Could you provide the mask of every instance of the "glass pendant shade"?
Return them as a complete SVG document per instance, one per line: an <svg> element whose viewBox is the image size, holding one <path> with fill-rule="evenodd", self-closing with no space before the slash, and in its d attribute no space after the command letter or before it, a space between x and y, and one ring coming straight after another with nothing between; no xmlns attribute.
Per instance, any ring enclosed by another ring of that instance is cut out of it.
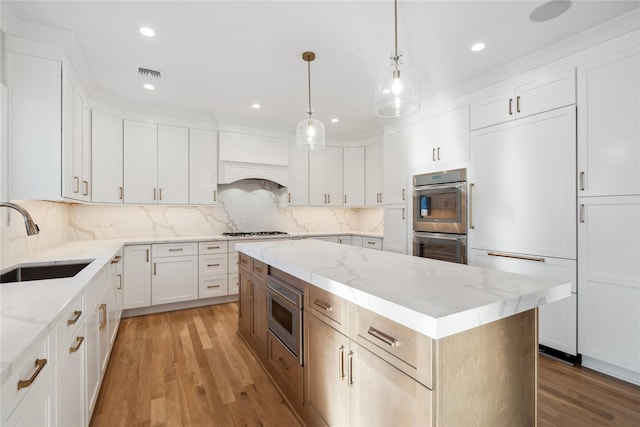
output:
<svg viewBox="0 0 640 427"><path fill-rule="evenodd" d="M312 150L318 147L324 147L325 143L325 128L323 123L309 115L309 117L299 122L296 128L296 143L298 148L303 149Z"/></svg>
<svg viewBox="0 0 640 427"><path fill-rule="evenodd" d="M390 68L379 73L377 77L375 89L375 111L378 116L383 117L397 117L410 114L420 109L419 75L416 71L410 68L393 64Z"/></svg>

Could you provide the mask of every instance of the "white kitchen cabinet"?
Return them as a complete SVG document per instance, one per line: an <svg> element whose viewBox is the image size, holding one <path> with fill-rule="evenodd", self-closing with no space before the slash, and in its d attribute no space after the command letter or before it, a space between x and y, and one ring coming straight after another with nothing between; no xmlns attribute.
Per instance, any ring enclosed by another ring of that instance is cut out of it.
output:
<svg viewBox="0 0 640 427"><path fill-rule="evenodd" d="M108 272L109 291L109 326L110 346L113 346L117 333L123 308L123 250L121 249L111 261Z"/></svg>
<svg viewBox="0 0 640 427"><path fill-rule="evenodd" d="M365 146L365 204L368 206L380 206L383 202L383 173L382 150L382 143L376 143L374 144Z"/></svg>
<svg viewBox="0 0 640 427"><path fill-rule="evenodd" d="M640 116L640 48L636 46L630 49L615 53L578 67L578 174L579 197L636 194L640 194L640 128L637 121Z"/></svg>
<svg viewBox="0 0 640 427"><path fill-rule="evenodd" d="M157 174L158 204L180 204L185 205L189 203L189 128L162 125L158 125L157 132Z"/></svg>
<svg viewBox="0 0 640 427"><path fill-rule="evenodd" d="M196 129L189 129L189 203L192 205L208 205L215 204L217 200L218 162L217 157L217 137L216 132L212 131Z"/></svg>
<svg viewBox="0 0 640 427"><path fill-rule="evenodd" d="M151 305L155 305L192 300L198 299L198 255L197 243L179 243L177 244L160 244L152 245L153 260L151 287Z"/></svg>
<svg viewBox="0 0 640 427"><path fill-rule="evenodd" d="M407 196L407 171L406 148L407 134L403 131L385 136L383 144L383 174L384 178L383 193L383 201L385 205L400 204L406 204Z"/></svg>
<svg viewBox="0 0 640 427"><path fill-rule="evenodd" d="M576 140L575 129L575 107L571 106L476 131L471 134L471 158L469 182L469 247L473 248L548 257L576 259L575 174Z"/></svg>
<svg viewBox="0 0 640 427"><path fill-rule="evenodd" d="M572 68L563 72L550 75L535 77L529 82L523 82L514 88L503 89L497 89L495 93L475 102L470 105L470 129L473 130L482 128L562 107L576 103L576 90L575 69Z"/></svg>
<svg viewBox="0 0 640 427"><path fill-rule="evenodd" d="M228 255L226 252L226 241L225 243L225 252L204 254L200 250L199 261L199 282L198 299L228 295Z"/></svg>
<svg viewBox="0 0 640 427"><path fill-rule="evenodd" d="M147 123L124 120L124 141L123 145L124 159L124 203L157 204L157 172L158 168L157 157L157 124Z"/></svg>
<svg viewBox="0 0 640 427"><path fill-rule="evenodd" d="M127 245L124 249L123 280L123 309L129 309L134 308L147 307L151 305L151 245Z"/></svg>
<svg viewBox="0 0 640 427"><path fill-rule="evenodd" d="M469 106L465 105L430 118L412 126L408 130L409 135L408 142L408 164L410 169L430 167L429 166L468 160L469 156Z"/></svg>
<svg viewBox="0 0 640 427"><path fill-rule="evenodd" d="M85 354L86 345L84 343L87 331L84 320L81 326L66 340L60 343L56 365L57 385L57 424L61 426L83 426L88 424L88 420L85 421L85 408L83 404L85 400L84 389L85 384L84 380Z"/></svg>
<svg viewBox="0 0 640 427"><path fill-rule="evenodd" d="M50 427L62 425L58 423L56 400L57 400L55 374L51 372L43 376L36 389L21 402L10 417L2 424L6 426L23 427Z"/></svg>
<svg viewBox="0 0 640 427"><path fill-rule="evenodd" d="M339 239L337 235L332 235L334 236L317 236L307 237L310 239L325 241L331 243L339 243Z"/></svg>
<svg viewBox="0 0 640 427"><path fill-rule="evenodd" d="M345 147L343 150L343 170L344 206L349 207L360 207L365 205L365 147Z"/></svg>
<svg viewBox="0 0 640 427"><path fill-rule="evenodd" d="M289 145L289 159L287 197L287 201L290 206L305 206L309 205L309 151L298 147L295 143Z"/></svg>
<svg viewBox="0 0 640 427"><path fill-rule="evenodd" d="M93 109L91 114L92 176L91 196L93 202L106 203L123 203L123 122L121 118L98 111Z"/></svg>
<svg viewBox="0 0 640 427"><path fill-rule="evenodd" d="M85 419L90 420L97 398L101 382L100 355L100 329L102 312L96 304L95 301L87 301L87 311L85 349L85 399Z"/></svg>
<svg viewBox="0 0 640 427"><path fill-rule="evenodd" d="M378 250L382 250L383 239L372 237L363 237L362 242L362 247L364 248Z"/></svg>
<svg viewBox="0 0 640 427"><path fill-rule="evenodd" d="M325 146L326 147L314 150L309 152L309 204L313 206L342 206L343 202L342 198L343 186L343 149L339 147Z"/></svg>
<svg viewBox="0 0 640 427"><path fill-rule="evenodd" d="M640 262L640 196L618 196L579 198L578 248L579 328L578 350L583 356L583 364L608 373L640 384Z"/></svg>
<svg viewBox="0 0 640 427"><path fill-rule="evenodd" d="M572 286L572 297L549 304L539 307L539 344L543 345L573 356L577 355L577 264L575 260L531 256L509 253L500 253L491 251L471 249L469 253L469 264L481 267L561 281L570 282Z"/></svg>
<svg viewBox="0 0 640 427"><path fill-rule="evenodd" d="M384 205L384 229L383 250L393 252L404 254L407 254L407 229L408 225L407 220L407 208L403 205Z"/></svg>
<svg viewBox="0 0 640 427"><path fill-rule="evenodd" d="M352 245L352 236L345 236L339 235L341 236L337 236L337 239L339 244L343 244Z"/></svg>

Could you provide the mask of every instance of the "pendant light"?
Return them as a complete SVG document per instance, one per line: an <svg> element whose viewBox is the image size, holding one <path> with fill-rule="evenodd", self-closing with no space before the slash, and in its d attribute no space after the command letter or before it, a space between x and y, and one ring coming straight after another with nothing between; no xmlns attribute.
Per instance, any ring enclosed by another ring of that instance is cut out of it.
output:
<svg viewBox="0 0 640 427"><path fill-rule="evenodd" d="M398 53L397 18L397 0L394 0L394 21L395 49L394 54L390 58L392 62L390 68L378 74L376 82L375 93L375 111L378 116L383 117L397 117L413 113L420 108L419 77L418 73L413 69L405 67L401 67L402 63L400 60L403 56Z"/></svg>
<svg viewBox="0 0 640 427"><path fill-rule="evenodd" d="M318 147L324 147L325 143L325 135L323 123L313 117L313 111L311 105L311 94L310 71L310 62L315 59L315 52L304 52L302 56L303 60L307 62L308 68L308 94L309 104L307 114L309 116L297 124L296 131L296 141L298 148L312 150Z"/></svg>

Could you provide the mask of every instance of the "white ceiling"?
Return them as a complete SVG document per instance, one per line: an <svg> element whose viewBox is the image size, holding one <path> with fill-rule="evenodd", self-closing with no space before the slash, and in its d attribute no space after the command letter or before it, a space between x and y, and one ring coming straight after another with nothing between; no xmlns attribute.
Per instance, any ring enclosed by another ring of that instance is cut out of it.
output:
<svg viewBox="0 0 640 427"><path fill-rule="evenodd" d="M328 133L338 135L365 133L381 126L373 111L374 97L373 90L376 74L388 65L393 46L393 1L344 1L3 1L17 18L67 30L73 33L90 74L95 90L131 101L210 113L220 117L227 116L274 122L290 130L304 117L307 106L307 69L300 55L307 50L316 51L316 60L311 64L312 102L318 118L326 124ZM401 0L398 4L399 45L407 65L417 68L421 75L422 96L426 97L638 8L639 1L574 1L566 13L551 21L536 23L529 21L529 14L541 1L417 1ZM145 90L136 72L138 66L165 71L165 78L153 92ZM156 32L156 38L148 39L137 33L140 26L151 26ZM470 46L477 41L486 42L487 48L479 53L470 52ZM261 110L250 109L255 102L262 104ZM337 125L329 121L334 117L341 119Z"/></svg>

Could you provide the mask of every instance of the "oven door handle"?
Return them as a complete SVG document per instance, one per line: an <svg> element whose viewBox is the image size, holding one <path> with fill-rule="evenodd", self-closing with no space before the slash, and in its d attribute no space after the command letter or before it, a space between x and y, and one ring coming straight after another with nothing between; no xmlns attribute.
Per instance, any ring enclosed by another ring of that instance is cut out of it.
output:
<svg viewBox="0 0 640 427"><path fill-rule="evenodd" d="M439 184L419 186L414 187L414 195L419 192L427 190L427 191L432 190L464 190L465 184L460 182L458 183Z"/></svg>
<svg viewBox="0 0 640 427"><path fill-rule="evenodd" d="M466 236L462 235L451 235L441 234L421 233L417 233L417 232L413 234L415 238L423 238L436 239L456 241L464 241L466 240Z"/></svg>

